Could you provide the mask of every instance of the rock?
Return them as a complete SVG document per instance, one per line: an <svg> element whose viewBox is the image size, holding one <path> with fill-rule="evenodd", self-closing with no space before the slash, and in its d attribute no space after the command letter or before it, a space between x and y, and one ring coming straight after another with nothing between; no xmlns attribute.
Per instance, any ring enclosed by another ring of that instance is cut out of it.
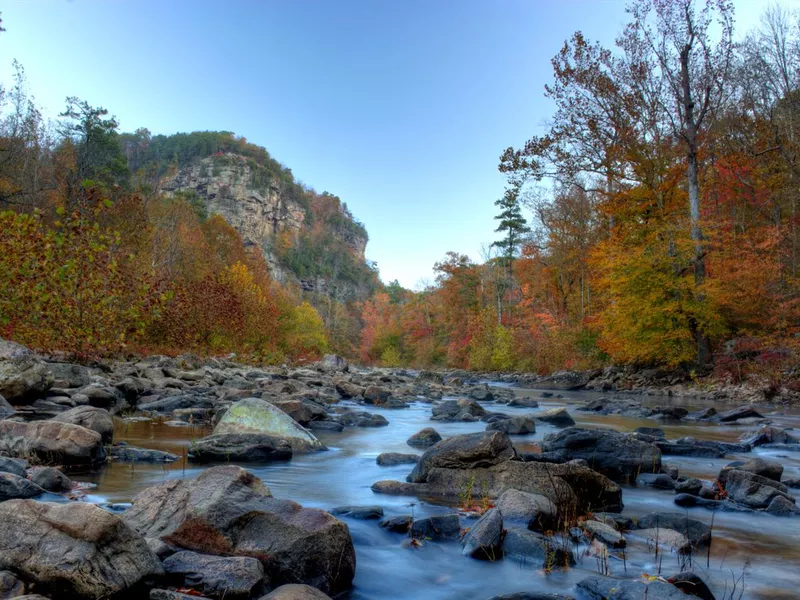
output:
<svg viewBox="0 0 800 600"><path fill-rule="evenodd" d="M672 584L683 592L688 595L697 597L701 600L716 600L706 583L696 574L690 571L685 571L667 578L667 581Z"/></svg>
<svg viewBox="0 0 800 600"><path fill-rule="evenodd" d="M514 457L515 452L507 435L500 432L480 433L456 435L440 442L425 451L414 469L408 477L409 482L425 482L432 468L465 469L471 469L499 464Z"/></svg>
<svg viewBox="0 0 800 600"><path fill-rule="evenodd" d="M308 429L315 430L340 432L344 430L344 425L338 422L334 421L323 420L321 421L311 421L308 425Z"/></svg>
<svg viewBox="0 0 800 600"><path fill-rule="evenodd" d="M794 502L788 499L787 497L778 495L774 497L770 502L766 509L766 512L778 516L788 516L800 514L800 508L797 507Z"/></svg>
<svg viewBox="0 0 800 600"><path fill-rule="evenodd" d="M157 450L140 448L127 445L120 444L110 447L109 452L110 458L116 462L133 462L156 463L169 463L177 461L180 457L172 453Z"/></svg>
<svg viewBox="0 0 800 600"><path fill-rule="evenodd" d="M14 407L9 404L1 394L0 397L0 419L4 418L15 413Z"/></svg>
<svg viewBox="0 0 800 600"><path fill-rule="evenodd" d="M324 420L328 418L327 410L312 401L294 400L270 400L271 403L285 413L300 425L307 426L313 421L318 420Z"/></svg>
<svg viewBox="0 0 800 600"><path fill-rule="evenodd" d="M411 537L417 539L446 540L454 540L460 538L461 530L460 520L458 514L449 514L414 520L411 526L410 533Z"/></svg>
<svg viewBox="0 0 800 600"><path fill-rule="evenodd" d="M518 593L506 594L498 596L494 596L488 600L574 600L574 597L557 594L526 592L520 592Z"/></svg>
<svg viewBox="0 0 800 600"><path fill-rule="evenodd" d="M530 387L537 389L549 389L563 391L569 391L583 388L589 380L589 373L570 371L561 371L555 373L548 377L544 377L535 382L530 383Z"/></svg>
<svg viewBox="0 0 800 600"><path fill-rule="evenodd" d="M31 498L45 493L44 489L35 483L23 477L5 472L0 472L0 502L15 499Z"/></svg>
<svg viewBox="0 0 800 600"><path fill-rule="evenodd" d="M412 523L412 518L409 514L404 516L390 517L380 522L378 526L391 532L405 534L410 530Z"/></svg>
<svg viewBox="0 0 800 600"><path fill-rule="evenodd" d="M667 475L673 480L677 480L679 476L679 469L677 465L670 463L662 463L662 472Z"/></svg>
<svg viewBox="0 0 800 600"><path fill-rule="evenodd" d="M782 429L770 426L764 426L759 429L753 434L744 438L743 443L753 447L776 443L781 444L800 444L800 441Z"/></svg>
<svg viewBox="0 0 800 600"><path fill-rule="evenodd" d="M542 495L524 492L514 489L509 489L502 493L495 503L495 507L500 511L506 524L511 524L518 522L528 529L542 532L555 529L557 522L557 508L550 499Z"/></svg>
<svg viewBox="0 0 800 600"><path fill-rule="evenodd" d="M682 481L675 482L674 487L676 493L684 493L694 495L699 495L701 490L704 487L702 481L696 478L689 478Z"/></svg>
<svg viewBox="0 0 800 600"><path fill-rule="evenodd" d="M426 383L438 385L444 385L444 379L442 373L431 371L424 370L419 372L416 380L420 383Z"/></svg>
<svg viewBox="0 0 800 600"><path fill-rule="evenodd" d="M331 509L330 513L336 516L346 516L351 518L365 520L380 519L384 514L383 508L377 505L365 506L351 506L342 506Z"/></svg>
<svg viewBox="0 0 800 600"><path fill-rule="evenodd" d="M713 407L709 407L704 409L703 409L687 414L684 420L709 420L713 417L717 415L717 410Z"/></svg>
<svg viewBox="0 0 800 600"><path fill-rule="evenodd" d="M614 513L594 513L591 517L592 519L608 525L618 531L630 531L633 527L633 522L630 518Z"/></svg>
<svg viewBox="0 0 800 600"><path fill-rule="evenodd" d="M287 584L279 587L259 600L331 600L331 598L316 588L307 585L297 584Z"/></svg>
<svg viewBox="0 0 800 600"><path fill-rule="evenodd" d="M196 394L190 394L177 394L149 402L139 404L138 409L145 412L170 413L178 409L182 409L213 408L213 404L210 399Z"/></svg>
<svg viewBox="0 0 800 600"><path fill-rule="evenodd" d="M407 439L406 444L417 447L427 447L435 445L438 442L442 440L441 436L434 428L428 427L417 432Z"/></svg>
<svg viewBox="0 0 800 600"><path fill-rule="evenodd" d="M416 464L420 456L413 454L407 454L390 452L388 453L381 453L376 460L377 464L381 466L393 466L401 464Z"/></svg>
<svg viewBox="0 0 800 600"><path fill-rule="evenodd" d="M691 437L685 437L674 441L660 440L655 440L654 443L664 455L701 457L706 458L722 458L730 453L734 453L749 452L749 447L737 444L704 440L697 440Z"/></svg>
<svg viewBox="0 0 800 600"><path fill-rule="evenodd" d="M457 400L450 400L444 401L436 405L432 409L432 420L447 421L473 421L487 414L487 411L474 400L466 399L461 399Z"/></svg>
<svg viewBox="0 0 800 600"><path fill-rule="evenodd" d="M630 417L636 417L643 418L651 416L652 410L643 406L641 402L627 399L613 398L614 399L601 398L589 402L578 410L583 411L587 411L602 415L612 415L612 414Z"/></svg>
<svg viewBox="0 0 800 600"><path fill-rule="evenodd" d="M612 548L625 548L626 542L622 535L613 527L601 522L594 520L586 520L581 525L582 529L590 535L591 539L595 539Z"/></svg>
<svg viewBox="0 0 800 600"><path fill-rule="evenodd" d="M123 401L121 393L115 388L111 387L106 387L93 384L82 389L78 392L88 398L90 406L105 408L115 407Z"/></svg>
<svg viewBox="0 0 800 600"><path fill-rule="evenodd" d="M264 585L264 568L258 559L244 556L224 557L201 554L189 551L180 551L167 558L163 563L164 570L168 578L183 588L192 588L211 598L237 600L248 600L253 596L262 592Z"/></svg>
<svg viewBox="0 0 800 600"><path fill-rule="evenodd" d="M52 467L35 467L30 470L30 480L45 490L56 493L70 491L73 486L73 482L59 470Z"/></svg>
<svg viewBox="0 0 800 600"><path fill-rule="evenodd" d="M382 404L386 402L391 395L391 391L384 387L374 385L370 385L365 388L362 395L366 402L372 404Z"/></svg>
<svg viewBox="0 0 800 600"><path fill-rule="evenodd" d="M535 433L535 423L534 419L528 416L514 416L506 419L487 424L486 431L499 431L504 432L510 435L525 435Z"/></svg>
<svg viewBox="0 0 800 600"><path fill-rule="evenodd" d="M503 540L502 548L504 557L511 558L537 568L566 568L575 564L575 560L571 551L562 547L552 539L539 533L517 528L511 528L507 532Z"/></svg>
<svg viewBox="0 0 800 600"><path fill-rule="evenodd" d="M142 584L163 573L160 561L151 551L143 538L126 525L119 517L89 503L72 503L62 504L39 502L31 500L13 500L0 504L0 568L11 568L25 580L36 583L36 590L49 591L57 596L92 600L118 595L124 593L134 595Z"/></svg>
<svg viewBox="0 0 800 600"><path fill-rule="evenodd" d="M54 363L48 363L48 367L52 374L54 379L54 386L58 388L81 388L90 384L91 380L91 373L90 369L84 366L70 363L62 363L56 362Z"/></svg>
<svg viewBox="0 0 800 600"><path fill-rule="evenodd" d="M192 443L188 452L189 459L195 462L265 462L292 459L293 451L290 441L285 438L270 435L250 433L241 433L239 434L215 434Z"/></svg>
<svg viewBox="0 0 800 600"><path fill-rule="evenodd" d="M186 594L171 590L160 589L156 588L151 590L149 596L149 600L200 600L207 599L207 597L195 594Z"/></svg>
<svg viewBox="0 0 800 600"><path fill-rule="evenodd" d="M763 416L751 407L747 406L743 406L720 413L715 416L715 420L725 423L747 418L763 418Z"/></svg>
<svg viewBox="0 0 800 600"><path fill-rule="evenodd" d="M785 479L782 483L788 487L786 488L800 488L800 479ZM2 470L2 464L0 464L0 470Z"/></svg>
<svg viewBox="0 0 800 600"><path fill-rule="evenodd" d="M654 407L651 418L669 421L679 421L688 415L688 412L685 408L673 406L667 406L665 407Z"/></svg>
<svg viewBox="0 0 800 600"><path fill-rule="evenodd" d="M720 483L724 485L731 470L736 469L762 476L777 482L780 482L784 469L781 464L773 461L768 461L758 457L743 461L737 461L730 463L721 469L717 479Z"/></svg>
<svg viewBox="0 0 800 600"><path fill-rule="evenodd" d="M580 581L577 585L577 589L586 594L588 598L595 600L686 600L684 593L673 585L657 580L646 583L641 581L622 580L610 577L592 576Z"/></svg>
<svg viewBox="0 0 800 600"><path fill-rule="evenodd" d="M535 399L528 397L514 397L508 404L509 407L516 407L539 408L539 403Z"/></svg>
<svg viewBox="0 0 800 600"><path fill-rule="evenodd" d="M0 473L10 473L22 477L26 477L26 462L21 460L4 457L0 457Z"/></svg>
<svg viewBox="0 0 800 600"><path fill-rule="evenodd" d="M0 453L18 457L35 457L44 464L79 465L97 465L105 462L106 454L101 435L96 432L77 425L52 421L40 421L28 423L3 420L0 424Z"/></svg>
<svg viewBox="0 0 800 600"><path fill-rule="evenodd" d="M334 595L349 588L355 571L355 552L348 528L344 523L322 510L305 508L292 501L273 498L269 489L256 477L242 468L230 465L206 469L194 480L170 480L141 492L134 498L132 506L123 516L126 522L144 536L158 538L181 548L209 554L246 555L260 558L270 584L307 583Z"/></svg>
<svg viewBox="0 0 800 600"><path fill-rule="evenodd" d="M634 533L638 536L647 540L650 545L657 544L674 552L680 554L686 554L690 552L692 545L687 537L681 533L672 529L662 528L653 528L649 529L637 529Z"/></svg>
<svg viewBox="0 0 800 600"><path fill-rule="evenodd" d="M495 398L493 393L488 387L488 385L484 385L471 388L467 392L468 396L473 400L478 401L494 401Z"/></svg>
<svg viewBox="0 0 800 600"><path fill-rule="evenodd" d="M724 487L729 499L748 507L758 509L767 508L776 496L783 496L794 504L794 499L789 495L788 490L783 484L756 474L732 468L728 473Z"/></svg>
<svg viewBox="0 0 800 600"><path fill-rule="evenodd" d="M334 379L334 385L336 390L342 398L346 399L362 397L365 389L364 387L351 382L345 379Z"/></svg>
<svg viewBox="0 0 800 600"><path fill-rule="evenodd" d="M658 489L671 490L675 489L675 482L668 475L661 473L641 473L636 479L636 484L656 488Z"/></svg>
<svg viewBox="0 0 800 600"><path fill-rule="evenodd" d="M462 539L462 554L476 559L494 561L502 557L501 546L503 535L503 518L501 512L495 508L489 510L473 525Z"/></svg>
<svg viewBox="0 0 800 600"><path fill-rule="evenodd" d="M661 469L661 452L653 445L638 440L633 437L612 430L600 429L591 430L573 427L557 433L546 436L541 446L543 452L555 454L566 460L583 459L587 461L589 467L617 482L633 481L639 473L659 473Z"/></svg>
<svg viewBox="0 0 800 600"><path fill-rule="evenodd" d="M342 414L339 418L340 422L345 426L368 427L376 427L385 426L390 423L381 415L360 411L352 411Z"/></svg>
<svg viewBox="0 0 800 600"><path fill-rule="evenodd" d="M113 441L114 426L112 418L109 412L101 408L90 406L80 406L66 411L52 418L53 421L78 425L94 431L100 434L103 442L107 444Z"/></svg>
<svg viewBox="0 0 800 600"><path fill-rule="evenodd" d="M665 439L665 433L663 429L654 427L638 427L634 430L636 434L637 433L653 437Z"/></svg>
<svg viewBox="0 0 800 600"><path fill-rule="evenodd" d="M653 512L645 515L638 520L637 525L637 529L652 529L661 528L670 529L682 534L690 541L693 546L697 546L708 545L711 540L711 529L699 520L692 518L680 513L658 512Z"/></svg>
<svg viewBox="0 0 800 600"><path fill-rule="evenodd" d="M754 509L749 508L727 500L716 500L712 498L703 497L703 491L700 496L695 496L683 493L675 495L674 501L677 506L684 507L705 507L714 510L719 510L741 512L754 512Z"/></svg>
<svg viewBox="0 0 800 600"><path fill-rule="evenodd" d="M286 439L290 444L295 452L325 449L323 445L314 436L281 410L268 402L255 398L247 398L233 404L228 410L213 430L213 434L261 434Z"/></svg>
<svg viewBox="0 0 800 600"><path fill-rule="evenodd" d="M47 364L25 347L10 341L0 339L0 395L10 403L19 404L25 404L44 396L47 391L54 384L54 378Z"/></svg>
<svg viewBox="0 0 800 600"><path fill-rule="evenodd" d="M320 362L320 365L323 370L330 372L345 372L349 371L349 362L344 358L340 356L332 354L326 354Z"/></svg>
<svg viewBox="0 0 800 600"><path fill-rule="evenodd" d="M4 599L16 598L25 595L25 586L12 572L3 570L5 571L0 571L0 598Z"/></svg>
<svg viewBox="0 0 800 600"><path fill-rule="evenodd" d="M554 408L538 412L532 415L536 420L548 423L556 427L570 427L576 424L573 418L563 406L559 408Z"/></svg>

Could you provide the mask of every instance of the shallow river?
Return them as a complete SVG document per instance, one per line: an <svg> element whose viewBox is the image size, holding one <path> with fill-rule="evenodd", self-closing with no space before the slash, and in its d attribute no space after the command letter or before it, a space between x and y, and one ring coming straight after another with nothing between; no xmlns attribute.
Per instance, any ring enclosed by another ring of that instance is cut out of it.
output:
<svg viewBox="0 0 800 600"><path fill-rule="evenodd" d="M384 532L375 522L347 519L357 550L357 571L350 599L486 599L497 594L528 591L569 593L573 584L601 568L594 556L579 557L575 568L547 572L509 560L484 562L462 557L460 544L425 542L421 548L405 548L403 535ZM296 456L291 461L260 466L245 465L267 483L274 495L323 509L350 504L379 504L388 516L413 514L417 517L453 511L449 508L406 497L375 495L369 487L376 481L386 479L404 480L412 465L381 467L376 464L377 454L390 451L422 453L407 446L404 440L423 427L434 426L444 437L484 430L485 423L443 423L430 421L431 404L419 402L406 409L384 410L368 406L368 411L381 414L389 420L389 427L347 429L341 433L315 432L330 451ZM710 556L692 556L694 570L708 581L718 600L738 597L743 584L747 587L742 598L765 599L800 599L800 518L784 518L758 514L718 512L713 515L713 541ZM74 479L96 483L89 499L96 502L127 503L141 490L172 477L195 477L202 469L182 460L168 466L109 464L99 472L75 475ZM669 439L689 435L704 439L736 441L747 428L694 425L662 425L654 420L588 415L570 407L593 397L586 393L564 393L565 398L540 400L541 408L567 406L579 425L612 427L626 432L640 426L663 426ZM201 427L176 427L150 421L118 422L114 441L126 441L135 446L165 450L184 456L192 441L208 433ZM624 561L613 557L608 566L613 574L634 578L646 573L668 576L680 570L678 556L664 554L657 563L646 544L630 538ZM623 486L624 515L635 517L653 511L685 512L673 504L674 492ZM718 460L664 456L664 461L678 466L681 474L713 480L723 465L739 456ZM784 478L800 478L800 453L781 451L759 451L742 457L762 456L780 461L785 467ZM511 438L521 450L557 429L538 422L536 435ZM800 415L769 415L778 426L800 428ZM524 414L532 410L485 403L486 409L511 414ZM712 512L704 508L691 508L687 514L711 525ZM652 404L680 403L677 399L649 397L643 400ZM540 397L540 391L515 390L518 394ZM682 401L688 409L700 408L700 403Z"/></svg>

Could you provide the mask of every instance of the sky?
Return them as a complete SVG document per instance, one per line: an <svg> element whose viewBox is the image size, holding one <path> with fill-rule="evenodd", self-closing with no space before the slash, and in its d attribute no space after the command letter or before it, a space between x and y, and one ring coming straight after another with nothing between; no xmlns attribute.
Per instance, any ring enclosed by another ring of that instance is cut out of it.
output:
<svg viewBox="0 0 800 600"><path fill-rule="evenodd" d="M407 288L419 288L433 280L432 265L452 249L481 261L482 249L497 239L494 201L502 196L506 179L497 169L499 155L507 146L518 146L541 129L554 108L542 92L552 76L550 61L574 30L610 46L626 20L623 0L130 0L4 0L0 5L5 33L0 33L0 82L10 84L13 58L25 67L30 88L46 117L57 117L67 96L77 96L116 115L124 132L146 126L153 134L228 129L265 148L308 186L340 196L371 234L366 257L377 262L384 282L396 279ZM735 0L738 32L753 28L767 3L757 0ZM800 0L785 0L786 7L800 10Z"/></svg>

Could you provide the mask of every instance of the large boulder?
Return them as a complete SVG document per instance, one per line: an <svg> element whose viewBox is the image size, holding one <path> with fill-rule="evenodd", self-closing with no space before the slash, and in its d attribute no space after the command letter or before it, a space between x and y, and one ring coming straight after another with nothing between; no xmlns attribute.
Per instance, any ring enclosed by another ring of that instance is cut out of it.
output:
<svg viewBox="0 0 800 600"><path fill-rule="evenodd" d="M651 512L639 518L636 525L638 529L669 529L677 532L683 535L690 541L693 546L708 545L711 541L712 532L710 527L697 519L690 517L686 514L665 512Z"/></svg>
<svg viewBox="0 0 800 600"><path fill-rule="evenodd" d="M776 496L782 496L791 502L795 502L794 498L789 494L786 486L769 478L746 471L733 469L727 473L725 488L729 499L750 508L759 509L767 508Z"/></svg>
<svg viewBox="0 0 800 600"><path fill-rule="evenodd" d="M54 379L48 365L27 348L19 344L9 341L0 339L0 395L12 404L25 404L44 396L47 391L54 384Z"/></svg>
<svg viewBox="0 0 800 600"><path fill-rule="evenodd" d="M110 413L106 409L90 406L80 406L66 411L52 418L52 421L75 424L86 428L95 431L100 434L104 443L111 443L113 440L114 424Z"/></svg>
<svg viewBox="0 0 800 600"><path fill-rule="evenodd" d="M28 423L3 420L0 424L0 453L23 458L34 457L42 463L68 465L82 465L89 466L103 463L107 457L101 434L81 426L53 421L40 421Z"/></svg>
<svg viewBox="0 0 800 600"><path fill-rule="evenodd" d="M476 559L494 561L502 557L501 547L503 536L503 517L499 509L493 508L488 511L471 527L462 540L462 554Z"/></svg>
<svg viewBox="0 0 800 600"><path fill-rule="evenodd" d="M486 415L487 411L475 401L470 399L459 399L457 400L447 400L439 403L432 408L432 420L447 421L474 421Z"/></svg>
<svg viewBox="0 0 800 600"><path fill-rule="evenodd" d="M0 569L11 569L25 580L35 583L37 590L59 598L72 598L92 600L128 594L133 596L142 584L163 573L161 564L142 537L134 531L117 516L90 503L48 503L29 500L11 500L0 505Z"/></svg>
<svg viewBox="0 0 800 600"><path fill-rule="evenodd" d="M535 422L533 418L529 416L522 415L518 416L513 416L509 418L494 421L488 424L486 428L487 431L500 431L510 435L525 435L535 433Z"/></svg>
<svg viewBox="0 0 800 600"><path fill-rule="evenodd" d="M442 440L441 436L434 428L426 427L409 437L405 442L409 445L417 447L429 447L434 445L438 442Z"/></svg>
<svg viewBox="0 0 800 600"><path fill-rule="evenodd" d="M211 598L234 600L248 600L263 591L265 574L261 562L256 558L240 556L232 557L222 557L197 553L189 551L180 551L166 558L163 565L166 575L182 588L192 588Z"/></svg>
<svg viewBox="0 0 800 600"><path fill-rule="evenodd" d="M409 482L426 482L430 470L434 468L461 469L471 469L495 465L515 457L515 451L508 436L501 432L487 432L481 433L456 435L437 443L422 455L417 465L408 477Z"/></svg>
<svg viewBox="0 0 800 600"><path fill-rule="evenodd" d="M503 553L505 557L510 558L532 567L549 569L562 568L567 568L575 564L575 559L573 553L555 540L540 533L516 528L512 528L507 531L503 541ZM512 595L507 598L510 600L556 600L568 597L558 596L531 594L533 595Z"/></svg>
<svg viewBox="0 0 800 600"><path fill-rule="evenodd" d="M0 502L13 499L18 499L31 498L42 494L46 491L37 484L21 476L5 472L0 472Z"/></svg>
<svg viewBox="0 0 800 600"><path fill-rule="evenodd" d="M348 526L323 510L304 508L295 502L273 498L269 489L262 481L244 469L232 465L211 468L204 471L194 480L170 480L141 492L133 500L133 505L123 516L126 522L145 537L160 539L177 547L206 554L248 556L260 559L270 584L307 583L333 595L349 588L355 572L355 553Z"/></svg>
<svg viewBox="0 0 800 600"><path fill-rule="evenodd" d="M537 420L548 423L556 427L570 427L576 424L573 418L564 407L560 407L544 410L531 415Z"/></svg>
<svg viewBox="0 0 800 600"><path fill-rule="evenodd" d="M557 524L557 508L550 499L540 494L524 492L514 489L509 489L502 493L495 503L495 507L502 513L505 523L510 524L519 523L526 528L542 532L555 529Z"/></svg>
<svg viewBox="0 0 800 600"><path fill-rule="evenodd" d="M799 440L788 433L783 429L770 426L763 426L754 433L744 438L742 443L755 447L770 444L800 444Z"/></svg>
<svg viewBox="0 0 800 600"><path fill-rule="evenodd" d="M291 459L293 455L292 447L288 439L268 435L247 433L239 434L216 434L196 441L191 444L188 453L189 459L195 462L262 462Z"/></svg>
<svg viewBox="0 0 800 600"><path fill-rule="evenodd" d="M212 434L259 434L272 436L288 440L294 452L300 452L325 449L325 447L315 436L298 424L295 420L275 406L264 400L255 398L247 398L233 404L226 412L214 429Z"/></svg>
<svg viewBox="0 0 800 600"><path fill-rule="evenodd" d="M550 454L563 460L584 459L590 467L617 482L633 482L640 473L659 473L661 469L661 451L652 444L639 440L632 436L606 429L587 429L572 427L545 437L541 445L543 453Z"/></svg>
<svg viewBox="0 0 800 600"><path fill-rule="evenodd" d="M780 482L783 474L784 468L780 463L763 459L759 457L755 457L746 461L736 461L724 466L718 475L717 480L723 485L726 483L729 472L734 469L750 472L775 481Z"/></svg>
<svg viewBox="0 0 800 600"><path fill-rule="evenodd" d="M301 584L286 584L279 587L260 599L261 600L330 600L330 597L313 587Z"/></svg>
<svg viewBox="0 0 800 600"><path fill-rule="evenodd" d="M679 589L673 585L657 579L647 582L631 580L622 580L610 577L592 576L580 581L577 585L577 589L587 597L593 600L686 600L687 596Z"/></svg>

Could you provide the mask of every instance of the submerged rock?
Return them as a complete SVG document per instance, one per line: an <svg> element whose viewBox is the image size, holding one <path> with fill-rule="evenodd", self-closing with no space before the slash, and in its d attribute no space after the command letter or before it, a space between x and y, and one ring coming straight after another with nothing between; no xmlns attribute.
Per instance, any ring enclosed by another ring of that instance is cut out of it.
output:
<svg viewBox="0 0 800 600"><path fill-rule="evenodd" d="M194 480L171 480L143 491L134 498L132 507L122 516L127 523L145 537L158 538L180 548L208 554L252 556L259 559L271 584L307 583L334 595L349 588L355 572L355 552L348 528L343 522L322 510L305 508L292 501L273 498L269 489L262 481L244 469L232 465L206 469Z"/></svg>
<svg viewBox="0 0 800 600"><path fill-rule="evenodd" d="M393 466L401 464L416 464L420 456L413 454L398 453L392 452L387 453L381 453L376 460L377 464L381 466Z"/></svg>
<svg viewBox="0 0 800 600"><path fill-rule="evenodd" d="M38 590L51 593L55 596L93 600L127 593L131 594L145 582L163 573L161 563L149 548L144 539L123 522L119 517L91 504L81 503L56 504L29 500L14 500L0 504L0 568L12 569L24 579L35 583Z"/></svg>
<svg viewBox="0 0 800 600"><path fill-rule="evenodd" d="M110 458L114 461L119 462L134 462L157 463L169 463L177 461L180 457L175 454L163 451L135 447L122 443L111 447L109 451Z"/></svg>
<svg viewBox="0 0 800 600"><path fill-rule="evenodd" d="M418 539L445 540L454 540L459 538L461 533L460 517L456 514L443 515L414 520L411 526L410 533L411 537Z"/></svg>

